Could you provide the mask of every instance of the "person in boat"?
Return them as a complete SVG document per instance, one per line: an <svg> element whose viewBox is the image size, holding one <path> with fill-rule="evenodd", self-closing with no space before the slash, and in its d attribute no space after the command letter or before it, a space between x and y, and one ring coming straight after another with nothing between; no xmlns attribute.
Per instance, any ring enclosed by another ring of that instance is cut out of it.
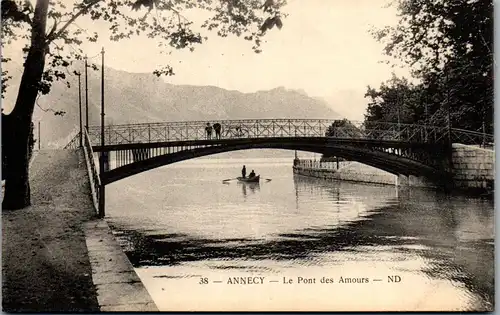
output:
<svg viewBox="0 0 500 315"><path fill-rule="evenodd" d="M249 178L252 178L256 176L254 171L253 169L249 175Z"/></svg>
<svg viewBox="0 0 500 315"><path fill-rule="evenodd" d="M246 168L244 164L241 173L242 171L242 177L245 178L246 176Z"/></svg>

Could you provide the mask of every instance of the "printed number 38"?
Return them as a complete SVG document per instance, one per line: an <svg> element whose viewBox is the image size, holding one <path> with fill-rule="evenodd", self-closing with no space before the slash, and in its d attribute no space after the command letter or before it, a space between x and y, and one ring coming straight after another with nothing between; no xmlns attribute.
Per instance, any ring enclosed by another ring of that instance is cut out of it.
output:
<svg viewBox="0 0 500 315"><path fill-rule="evenodd" d="M208 278L200 278L200 280L199 284L208 284Z"/></svg>

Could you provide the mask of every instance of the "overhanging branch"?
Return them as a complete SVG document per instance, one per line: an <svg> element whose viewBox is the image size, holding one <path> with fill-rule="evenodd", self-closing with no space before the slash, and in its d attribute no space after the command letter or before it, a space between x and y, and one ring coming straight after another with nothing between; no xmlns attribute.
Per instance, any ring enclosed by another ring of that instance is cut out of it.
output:
<svg viewBox="0 0 500 315"><path fill-rule="evenodd" d="M54 22L54 24L51 30L47 36L47 38L48 38L52 37L57 28L58 24L58 22L56 18L54 17L53 16Z"/></svg>
<svg viewBox="0 0 500 315"><path fill-rule="evenodd" d="M49 43L55 39L60 37L67 28L79 17L83 14L90 8L102 0L93 0L82 8L65 23L57 33L52 33L50 37L49 35L47 38L47 43Z"/></svg>

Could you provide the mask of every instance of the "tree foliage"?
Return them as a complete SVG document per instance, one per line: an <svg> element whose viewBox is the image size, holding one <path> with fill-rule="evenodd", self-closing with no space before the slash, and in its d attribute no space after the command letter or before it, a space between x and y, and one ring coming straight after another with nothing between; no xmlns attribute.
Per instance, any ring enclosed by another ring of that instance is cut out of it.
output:
<svg viewBox="0 0 500 315"><path fill-rule="evenodd" d="M419 80L418 84L413 85L403 80L394 78L388 82L381 85L379 89L368 88L366 95L370 100L365 120L385 120L394 121L394 113L399 113L402 122L423 122L431 124L446 124L448 108L450 112L452 127L477 130L482 128L492 134L493 125L493 2L486 0L398 0L393 3L397 6L400 18L399 23L394 27L386 27L372 32L377 39L385 44L385 54L410 66L414 77Z"/></svg>
<svg viewBox="0 0 500 315"><path fill-rule="evenodd" d="M196 0L77 0L70 4L64 0L37 0L34 8L29 0L2 0L2 50L10 46L14 41L23 40L27 43L22 50L24 57L24 68L15 105L11 113L2 116L2 141L5 150L6 188L2 206L7 209L19 209L30 205L30 193L28 163L33 143L30 139L32 132L32 117L37 98L41 95L49 93L53 82L64 81L69 86L69 76L78 74L72 67L75 61L80 61L85 57L80 45L85 42L96 42L99 35L83 28L78 25L78 20L84 17L104 23L109 29L111 40L117 41L137 36L145 36L155 39L161 52L169 53L173 49L183 49L194 50L196 45L203 43L212 31L223 37L233 34L253 42L253 50L258 54L264 34L274 27L282 28L282 15L279 9L286 3L277 0ZM201 31L196 28L195 24L184 16L186 12L195 9L202 10L210 14L201 27ZM154 71L156 75L173 75L173 69L168 64ZM7 71L2 70L2 97L10 77ZM2 64L10 62L10 58L2 58ZM96 70L96 64L89 64ZM64 114L59 111L54 111L55 114Z"/></svg>
<svg viewBox="0 0 500 315"><path fill-rule="evenodd" d="M426 110L432 110L431 108L427 109L426 106L427 104L424 99L425 95L420 85L411 84L407 79L401 79L394 75L391 79L381 84L378 90L368 86L365 96L369 101L365 118L365 122L372 122L381 121L395 123L417 123L426 119Z"/></svg>
<svg viewBox="0 0 500 315"><path fill-rule="evenodd" d="M345 119L340 120L336 120L327 128L326 135L328 137L352 137L361 136L362 133L360 129L354 124L349 120L344 118Z"/></svg>
<svg viewBox="0 0 500 315"><path fill-rule="evenodd" d="M38 85L39 94L47 94L55 81L63 80L69 86L67 78L76 71L70 66L84 58L85 53L79 46L85 42L96 42L101 34L81 28L78 24L78 20L85 17L105 23L110 33L109 37L113 42L138 36L146 36L157 41L160 51L168 54L173 49L188 49L193 52L196 45L204 42L212 31L223 38L233 34L253 42L253 50L257 53L261 53L262 36L275 26L281 28L284 15L279 10L285 5L285 1L273 0L202 0L197 1L181 0L174 1L158 0L80 0L71 5L65 0L50 1L46 17L48 21L47 32L44 36L47 60L43 75ZM15 40L25 40L28 44L23 50L25 57L32 43L35 10L29 1L2 0L2 48L6 48ZM211 14L202 24L203 34L194 29L194 22L186 18L183 13L193 9L200 9ZM168 65L162 65L153 72L157 75L174 75L173 68ZM10 77L7 71L2 71L2 98ZM2 58L2 64L12 61L8 58ZM97 65L90 63L91 68L98 69ZM38 2L47 2L50 0L38 0Z"/></svg>

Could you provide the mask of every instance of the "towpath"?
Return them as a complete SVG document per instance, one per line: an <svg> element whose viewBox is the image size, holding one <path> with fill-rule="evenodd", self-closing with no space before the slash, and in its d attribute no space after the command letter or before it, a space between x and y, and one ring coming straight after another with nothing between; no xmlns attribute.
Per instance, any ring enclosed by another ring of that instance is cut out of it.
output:
<svg viewBox="0 0 500 315"><path fill-rule="evenodd" d="M76 150L53 150L49 151L40 151L33 162L30 172L32 197L32 206L21 210L10 211L3 209L2 214L2 285L3 312L92 312L99 311L99 307L96 290L92 280L92 271L86 244L84 223L95 218L95 214L89 194L89 186L83 154Z"/></svg>

